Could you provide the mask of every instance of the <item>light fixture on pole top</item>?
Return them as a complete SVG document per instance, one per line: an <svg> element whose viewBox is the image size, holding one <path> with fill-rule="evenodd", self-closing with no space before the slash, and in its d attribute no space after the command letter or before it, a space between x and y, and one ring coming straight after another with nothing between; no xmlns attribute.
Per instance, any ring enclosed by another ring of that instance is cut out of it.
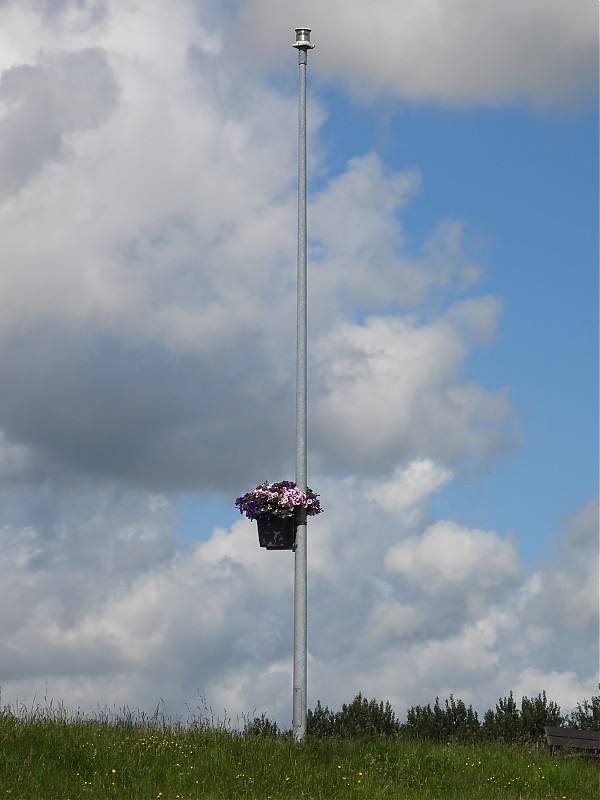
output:
<svg viewBox="0 0 600 800"><path fill-rule="evenodd" d="M295 28L296 37L296 41L292 46L296 48L301 48L306 47L309 49L314 49L315 45L311 43L310 38L311 28Z"/></svg>
<svg viewBox="0 0 600 800"><path fill-rule="evenodd" d="M296 484L304 493L307 488L307 414L306 408L307 390L307 312L307 232L306 121L306 77L307 51L315 47L310 40L311 28L295 28L296 40L292 47L298 48L299 80L298 154L298 244L297 267L297 347L296 370ZM293 734L296 741L302 741L306 732L307 708L307 515L303 509L297 516L294 580L294 647L293 670Z"/></svg>

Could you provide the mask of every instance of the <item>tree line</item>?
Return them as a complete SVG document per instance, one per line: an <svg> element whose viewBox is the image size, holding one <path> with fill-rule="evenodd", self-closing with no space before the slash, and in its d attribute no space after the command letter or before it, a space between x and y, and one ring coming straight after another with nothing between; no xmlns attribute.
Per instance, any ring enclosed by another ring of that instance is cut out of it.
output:
<svg viewBox="0 0 600 800"><path fill-rule="evenodd" d="M581 701L568 715L563 715L559 706L547 698L545 690L535 697L523 696L518 704L511 690L508 696L499 699L494 708L486 711L481 720L474 709L452 695L442 703L436 698L434 704L416 705L408 709L405 722L401 722L389 702L381 702L374 699L369 700L359 693L351 703L345 704L336 713L318 701L315 708L307 711L307 736L318 738L402 737L438 742L497 741L520 743L543 740L545 726L568 727L600 730L600 695ZM245 732L250 735L267 736L282 735L277 725L263 715L247 723Z"/></svg>

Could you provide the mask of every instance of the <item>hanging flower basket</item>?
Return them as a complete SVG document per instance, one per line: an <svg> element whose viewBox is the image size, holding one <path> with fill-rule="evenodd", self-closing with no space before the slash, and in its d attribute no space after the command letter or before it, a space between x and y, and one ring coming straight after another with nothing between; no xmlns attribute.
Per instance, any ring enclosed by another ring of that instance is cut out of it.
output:
<svg viewBox="0 0 600 800"><path fill-rule="evenodd" d="M296 512L303 510L307 516L313 516L322 512L318 495L308 488L304 493L292 481L283 481L271 484L266 482L258 486L252 491L236 499L235 506L251 520L256 520L258 524L259 544L267 549L278 550L295 550L296 527L299 521Z"/></svg>
<svg viewBox="0 0 600 800"><path fill-rule="evenodd" d="M296 517L294 515L290 517L259 517L257 521L259 542L260 546L270 550L295 550L296 530Z"/></svg>

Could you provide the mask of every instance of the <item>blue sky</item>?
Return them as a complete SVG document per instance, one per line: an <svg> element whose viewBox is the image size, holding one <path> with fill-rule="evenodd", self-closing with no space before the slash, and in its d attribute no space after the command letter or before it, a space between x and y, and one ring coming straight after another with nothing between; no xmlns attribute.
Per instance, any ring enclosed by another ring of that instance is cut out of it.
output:
<svg viewBox="0 0 600 800"><path fill-rule="evenodd" d="M199 693L228 717L263 711L283 725L290 724L292 555L259 550L254 526L235 511L234 498L262 481L294 477L297 56L291 45L295 26L311 24L316 48L309 57L309 484L321 494L325 511L309 527L309 702L337 707L359 693L390 701L397 711L452 694L482 711L507 694L547 694L566 709L598 689L598 208L597 9L555 0L484 5L473 0L431 4L305 0L300 21L292 0L147 0L53 0L0 1L0 237L2 248L0 311L0 529L5 555L0 572L6 602L0 612L0 689L7 704L46 696L80 709L125 705L152 711L161 697L168 713L184 717Z"/></svg>
<svg viewBox="0 0 600 800"><path fill-rule="evenodd" d="M508 384L522 427L523 440L518 450L481 480L447 491L446 514L455 491L457 502L477 514L477 524L516 533L525 556L533 562L542 549L544 537L562 515L579 506L597 485L597 325L596 154L597 122L595 114L582 113L573 117L514 110L436 114L443 137L426 133L436 127L432 112L406 116L406 128L414 127L414 134L406 134L409 158L422 165L424 177L424 215L451 213L467 220L471 235L480 241L484 289L502 297L504 304L497 343L471 359L469 371L487 385Z"/></svg>

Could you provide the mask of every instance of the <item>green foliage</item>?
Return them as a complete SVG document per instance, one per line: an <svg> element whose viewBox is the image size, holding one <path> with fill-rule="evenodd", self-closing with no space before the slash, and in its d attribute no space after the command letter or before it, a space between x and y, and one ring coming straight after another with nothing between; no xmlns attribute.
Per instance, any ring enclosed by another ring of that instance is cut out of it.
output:
<svg viewBox="0 0 600 800"><path fill-rule="evenodd" d="M346 739L385 736L390 736L397 733L399 727L393 710L389 702L378 702L374 699L369 701L359 693L350 704L343 704L341 711L334 714L328 707L323 708L318 700L315 710L307 712L307 735L320 738L336 737Z"/></svg>
<svg viewBox="0 0 600 800"><path fill-rule="evenodd" d="M576 709L572 711L567 720L568 726L584 730L600 730L600 695L596 696L592 696L591 700L584 699L581 703L577 703Z"/></svg>
<svg viewBox="0 0 600 800"><path fill-rule="evenodd" d="M463 741L475 739L479 731L480 724L477 714L471 706L467 707L461 699L455 701L451 693L450 699L445 701L445 709L440 706L439 698L436 698L433 709L429 703L425 706L416 705L410 708L407 713L407 721L401 728L402 733L414 738L432 741Z"/></svg>
<svg viewBox="0 0 600 800"><path fill-rule="evenodd" d="M314 710L308 709L307 714L307 735L318 738L327 738L336 736L336 714L327 707L322 706L319 699Z"/></svg>
<svg viewBox="0 0 600 800"><path fill-rule="evenodd" d="M511 691L507 697L499 699L494 709L487 710L481 723L474 709L452 695L442 705L437 697L433 705L418 705L408 708L406 722L400 724L389 702L369 701L359 693L350 704L346 704L336 713L318 701L314 710L309 710L307 717L307 734L320 739L333 738L385 737L397 735L422 741L441 742L501 741L509 743L543 742L545 726L568 726L583 729L600 729L600 696L582 701L568 717L562 715L560 707L554 702L548 700L544 690L535 697L523 696L519 705Z"/></svg>
<svg viewBox="0 0 600 800"><path fill-rule="evenodd" d="M535 698L523 697L521 703L521 724L524 734L528 737L537 740L541 740L544 736L544 730L545 726L559 726L563 724L564 720L560 707L553 701L547 701L546 692L544 691Z"/></svg>
<svg viewBox="0 0 600 800"><path fill-rule="evenodd" d="M494 710L489 710L485 713L482 728L482 734L484 738L500 740L507 742L519 742L543 739L545 726L561 726L565 720L558 705L552 701L548 701L545 691L534 698L522 697L521 705L519 709L511 691L508 697L500 698Z"/></svg>
<svg viewBox="0 0 600 800"><path fill-rule="evenodd" d="M389 736L395 734L398 730L395 714L389 702L378 702L373 699L369 701L359 693L349 705L344 704L341 710L336 716L336 724L339 735L344 738L378 736Z"/></svg>
<svg viewBox="0 0 600 800"><path fill-rule="evenodd" d="M276 722L272 721L263 713L260 717L254 717L252 721L247 721L244 728L244 735L249 736L268 738L276 738L282 734Z"/></svg>

